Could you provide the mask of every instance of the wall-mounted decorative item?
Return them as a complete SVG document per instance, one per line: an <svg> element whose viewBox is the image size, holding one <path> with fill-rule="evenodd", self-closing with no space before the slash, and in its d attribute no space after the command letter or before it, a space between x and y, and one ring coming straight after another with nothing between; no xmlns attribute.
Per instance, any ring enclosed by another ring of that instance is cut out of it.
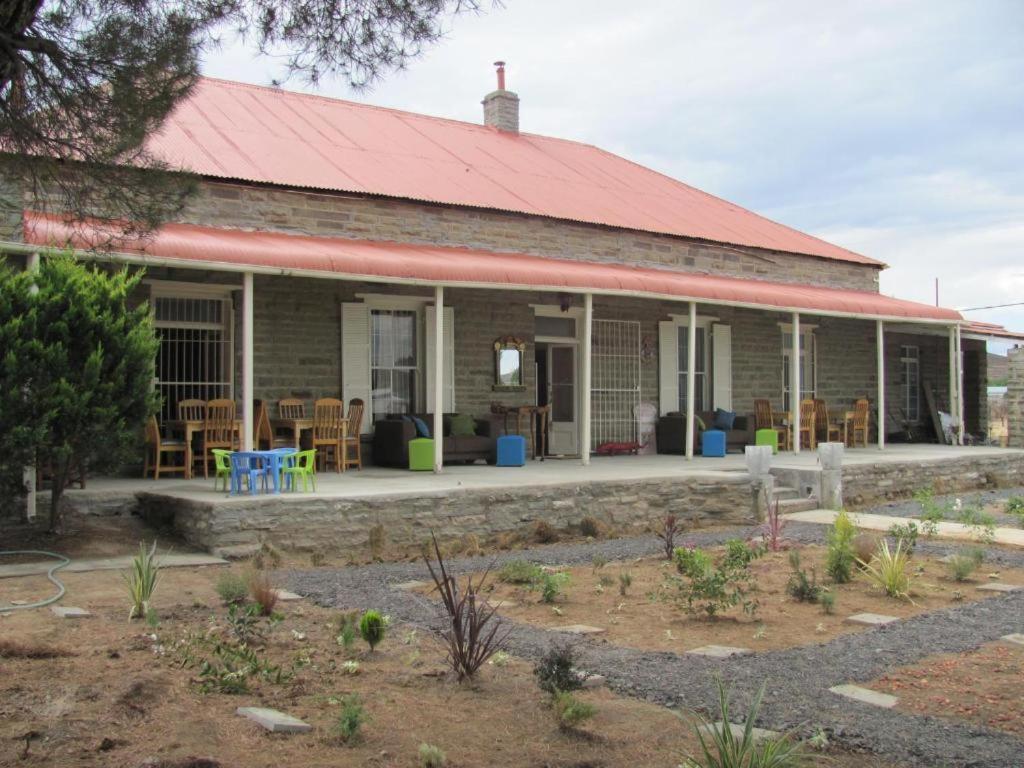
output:
<svg viewBox="0 0 1024 768"><path fill-rule="evenodd" d="M652 362L655 356L655 347L653 338L649 335L645 335L641 338L640 345L640 356L643 363Z"/></svg>
<svg viewBox="0 0 1024 768"><path fill-rule="evenodd" d="M562 312L568 312L573 304L573 294L561 292L557 294L560 308Z"/></svg>
<svg viewBox="0 0 1024 768"><path fill-rule="evenodd" d="M494 384L493 389L497 391L520 391L525 390L524 370L525 342L515 336L504 336L494 341L495 364L494 371Z"/></svg>

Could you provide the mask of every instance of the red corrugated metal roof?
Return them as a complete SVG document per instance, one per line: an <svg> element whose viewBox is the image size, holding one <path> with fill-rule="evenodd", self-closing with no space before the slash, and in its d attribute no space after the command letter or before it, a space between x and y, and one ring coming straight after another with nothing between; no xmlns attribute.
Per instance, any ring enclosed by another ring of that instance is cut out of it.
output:
<svg viewBox="0 0 1024 768"><path fill-rule="evenodd" d="M794 253L875 266L883 264L775 222L591 145L523 133L513 134L478 125L276 89L204 78L148 143L149 149L173 165L205 176L313 189L353 192L522 213Z"/></svg>
<svg viewBox="0 0 1024 768"><path fill-rule="evenodd" d="M596 263L462 248L333 238L262 231L242 231L183 224L167 224L147 239L120 243L114 250L193 262L198 265L244 267L321 275L337 274L357 279L475 287L514 287L690 299L705 302L876 318L959 321L961 317L956 311L884 296L878 293L789 284L606 263ZM111 232L100 224L74 224L53 215L25 212L24 241L38 245L87 249L108 242Z"/></svg>
<svg viewBox="0 0 1024 768"><path fill-rule="evenodd" d="M969 320L962 328L962 333L1017 341L1024 341L1024 332L1017 332L1009 330L1001 325L974 320Z"/></svg>

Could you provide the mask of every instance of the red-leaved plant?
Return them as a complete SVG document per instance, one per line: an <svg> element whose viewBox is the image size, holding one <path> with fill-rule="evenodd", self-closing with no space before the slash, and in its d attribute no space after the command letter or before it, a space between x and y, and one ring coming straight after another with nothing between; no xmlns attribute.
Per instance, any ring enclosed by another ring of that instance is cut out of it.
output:
<svg viewBox="0 0 1024 768"><path fill-rule="evenodd" d="M761 537L763 545L770 551L777 552L789 547L782 534L786 522L780 515L778 500L774 503L769 505L766 514L766 519L761 528Z"/></svg>
<svg viewBox="0 0 1024 768"><path fill-rule="evenodd" d="M676 547L675 543L675 539L682 529L678 522L677 517L673 514L668 514L663 521L661 530L655 533L662 540L666 559L671 561Z"/></svg>

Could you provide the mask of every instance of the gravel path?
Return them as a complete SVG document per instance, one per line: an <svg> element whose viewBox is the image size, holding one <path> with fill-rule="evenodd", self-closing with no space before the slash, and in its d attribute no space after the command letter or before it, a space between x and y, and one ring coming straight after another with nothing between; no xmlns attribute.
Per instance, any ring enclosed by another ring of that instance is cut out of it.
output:
<svg viewBox="0 0 1024 768"><path fill-rule="evenodd" d="M1009 633L1024 631L1024 590L908 619L887 627L839 637L829 642L723 661L622 648L601 641L581 640L577 643L582 667L605 676L616 692L668 706L712 711L716 701L712 675L719 672L732 688L740 712L763 682L768 686L758 725L778 730L796 728L807 734L820 725L846 746L874 751L903 765L987 768L1018 768L1024 764L1024 742L1012 736L965 723L880 709L841 698L826 690L835 684L870 681L894 667L912 663L932 654L967 651ZM441 624L436 605L423 596L390 588L399 582L429 579L423 563L396 563L285 574L288 587L327 606L372 605L401 621L436 630ZM551 565L587 564L597 555L616 562L660 552L661 542L650 536L563 545L551 545L485 557L453 559L447 562L454 574L476 571L489 564L520 558ZM522 658L536 659L564 635L514 622L509 650ZM704 546L754 534L757 528L736 528L686 536L681 539ZM791 523L786 529L787 538L809 543L823 540L825 526ZM1024 566L1024 553L988 549L988 564ZM964 547L923 541L917 547L928 554L945 554Z"/></svg>

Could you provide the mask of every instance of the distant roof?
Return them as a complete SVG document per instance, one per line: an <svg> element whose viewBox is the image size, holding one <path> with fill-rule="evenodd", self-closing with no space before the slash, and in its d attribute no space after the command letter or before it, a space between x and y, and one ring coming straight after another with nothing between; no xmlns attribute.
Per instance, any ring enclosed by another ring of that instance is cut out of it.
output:
<svg viewBox="0 0 1024 768"><path fill-rule="evenodd" d="M649 296L730 305L853 317L956 323L963 319L957 311L898 299L873 292L764 281L613 263L601 263L447 246L359 240L262 231L248 231L170 222L145 238L122 240L115 249L124 254L139 254L143 263L150 257L161 263L236 271L251 271L437 286L468 287L505 287L510 289L589 292L605 295ZM37 245L89 249L104 245L117 230L102 221L74 222L58 216L26 211L23 219L25 242Z"/></svg>
<svg viewBox="0 0 1024 768"><path fill-rule="evenodd" d="M528 214L812 256L879 267L884 264L770 220L594 146L556 138L500 131L491 127L282 90L208 78L203 79L147 144L152 151L173 165L204 176L309 189L360 193Z"/></svg>
<svg viewBox="0 0 1024 768"><path fill-rule="evenodd" d="M990 338L996 338L1015 341L1024 341L1024 332L1018 332L1010 330L1001 325L975 320L970 320L962 327L962 333L972 335Z"/></svg>

